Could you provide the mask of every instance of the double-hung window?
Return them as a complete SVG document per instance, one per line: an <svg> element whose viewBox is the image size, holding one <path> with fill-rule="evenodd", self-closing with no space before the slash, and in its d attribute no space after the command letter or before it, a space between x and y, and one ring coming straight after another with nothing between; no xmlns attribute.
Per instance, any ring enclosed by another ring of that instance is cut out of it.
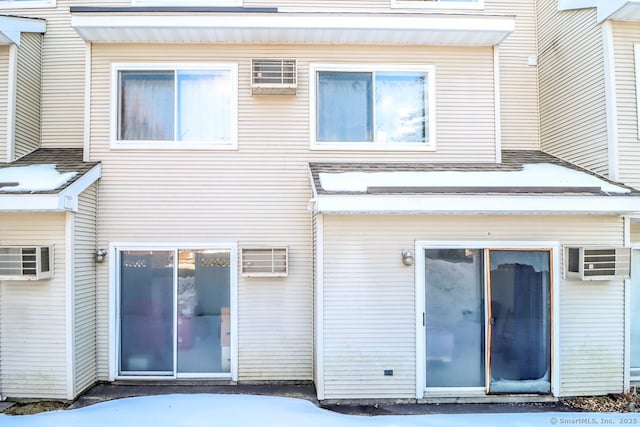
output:
<svg viewBox="0 0 640 427"><path fill-rule="evenodd" d="M418 8L429 8L452 9L482 9L484 6L484 0L391 0L391 7Z"/></svg>
<svg viewBox="0 0 640 427"><path fill-rule="evenodd" d="M434 148L434 88L433 68L428 66L383 67L375 66L349 66L313 65L310 70L315 82L312 97L312 148L321 149L413 149L417 150Z"/></svg>
<svg viewBox="0 0 640 427"><path fill-rule="evenodd" d="M113 115L114 145L126 148L236 148L237 110L237 66L233 64L208 64L206 65L177 66L150 65L146 66L118 65L114 66L114 95L116 110Z"/></svg>

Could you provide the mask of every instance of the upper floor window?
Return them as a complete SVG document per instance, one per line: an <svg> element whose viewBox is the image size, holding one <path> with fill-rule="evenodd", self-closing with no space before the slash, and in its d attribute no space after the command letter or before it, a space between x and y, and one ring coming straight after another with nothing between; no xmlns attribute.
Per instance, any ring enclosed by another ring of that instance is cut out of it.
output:
<svg viewBox="0 0 640 427"><path fill-rule="evenodd" d="M433 71L432 67L425 67L327 66L313 66L311 75L315 76L315 91L312 95L313 128L312 147L319 149L434 149L434 133L433 112L434 108Z"/></svg>
<svg viewBox="0 0 640 427"><path fill-rule="evenodd" d="M391 7L412 8L429 8L452 9L482 9L484 6L484 0L391 0Z"/></svg>
<svg viewBox="0 0 640 427"><path fill-rule="evenodd" d="M237 110L237 65L208 64L172 68L160 65L136 66L124 65L114 66L114 87L117 92L114 96L117 107L114 117L115 144L127 148L185 148L189 147L200 148L211 146L223 148L236 148Z"/></svg>
<svg viewBox="0 0 640 427"><path fill-rule="evenodd" d="M0 9L9 9L32 8L51 8L56 6L56 0L0 0Z"/></svg>

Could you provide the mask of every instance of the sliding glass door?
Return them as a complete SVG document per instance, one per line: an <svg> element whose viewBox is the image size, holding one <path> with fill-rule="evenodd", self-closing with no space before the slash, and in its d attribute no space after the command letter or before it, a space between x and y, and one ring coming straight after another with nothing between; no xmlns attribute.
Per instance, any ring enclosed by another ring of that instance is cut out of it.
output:
<svg viewBox="0 0 640 427"><path fill-rule="evenodd" d="M484 390L490 393L529 393L546 394L551 392L551 249L433 248L424 249L425 294L425 371L426 389L461 388Z"/></svg>
<svg viewBox="0 0 640 427"><path fill-rule="evenodd" d="M172 250L124 250L119 253L119 375L126 376L204 377L230 373L231 318L231 251L226 249L176 249Z"/></svg>

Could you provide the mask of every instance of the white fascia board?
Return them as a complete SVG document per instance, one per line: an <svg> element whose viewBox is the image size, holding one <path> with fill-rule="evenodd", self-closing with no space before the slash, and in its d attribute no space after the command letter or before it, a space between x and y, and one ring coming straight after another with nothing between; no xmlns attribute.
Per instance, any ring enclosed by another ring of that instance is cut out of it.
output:
<svg viewBox="0 0 640 427"><path fill-rule="evenodd" d="M411 15L296 13L226 13L211 15L94 15L76 14L72 16L72 26L85 41L98 42L216 42L243 43L343 43L366 44L402 44L483 45L497 45L515 30L515 16L477 15Z"/></svg>
<svg viewBox="0 0 640 427"><path fill-rule="evenodd" d="M0 16L0 44L13 44L20 45L20 36L22 32L37 33L46 33L46 22L40 19L24 18L5 16Z"/></svg>
<svg viewBox="0 0 640 427"><path fill-rule="evenodd" d="M640 4L640 2L636 0L598 0L598 4L597 17L598 22L602 22L606 20L611 18L625 7Z"/></svg>
<svg viewBox="0 0 640 427"><path fill-rule="evenodd" d="M604 214L616 215L636 213L640 215L640 197L626 196L567 196L563 197L553 196L519 196L515 195L495 196L488 195L440 196L358 195L319 195L313 205L314 212L341 214Z"/></svg>
<svg viewBox="0 0 640 427"><path fill-rule="evenodd" d="M558 0L558 11L573 10L589 8L593 8L598 6L598 0Z"/></svg>
<svg viewBox="0 0 640 427"><path fill-rule="evenodd" d="M78 196L101 177L101 169L100 165L96 165L75 182L59 193L53 194L4 194L0 195L0 212L28 211L31 212L55 212L68 211L77 212L78 208Z"/></svg>

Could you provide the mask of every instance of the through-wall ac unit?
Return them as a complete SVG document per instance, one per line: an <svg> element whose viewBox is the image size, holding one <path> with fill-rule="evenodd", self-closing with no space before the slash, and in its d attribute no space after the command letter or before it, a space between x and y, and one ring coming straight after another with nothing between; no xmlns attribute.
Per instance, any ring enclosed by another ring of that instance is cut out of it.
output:
<svg viewBox="0 0 640 427"><path fill-rule="evenodd" d="M241 251L241 261L242 275L245 277L286 277L288 274L288 247L278 247L276 248L243 248Z"/></svg>
<svg viewBox="0 0 640 427"><path fill-rule="evenodd" d="M586 281L603 280L618 280L630 277L630 268L631 252L630 248L612 247L565 247L565 257L564 261L565 271L565 277Z"/></svg>
<svg viewBox="0 0 640 427"><path fill-rule="evenodd" d="M38 280L51 278L53 273L53 248L50 246L0 246L0 280Z"/></svg>
<svg viewBox="0 0 640 427"><path fill-rule="evenodd" d="M251 81L252 95L295 95L297 86L297 68L295 59L252 59L252 65L251 67L252 77Z"/></svg>

